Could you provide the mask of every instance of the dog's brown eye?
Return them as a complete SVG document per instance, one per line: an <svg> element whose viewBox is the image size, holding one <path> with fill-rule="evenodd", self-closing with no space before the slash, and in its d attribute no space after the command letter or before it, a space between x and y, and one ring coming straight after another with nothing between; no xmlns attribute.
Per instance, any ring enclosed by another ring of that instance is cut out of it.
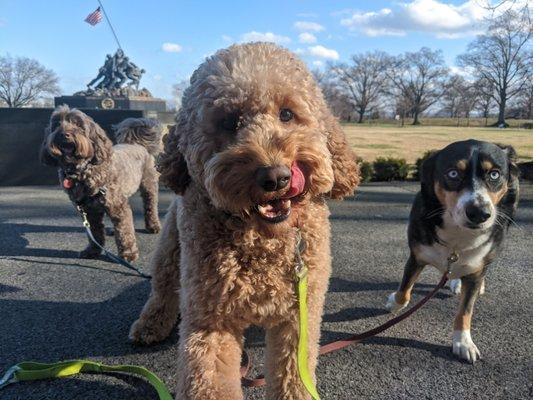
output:
<svg viewBox="0 0 533 400"><path fill-rule="evenodd" d="M291 110L287 108L284 108L280 110L280 112L279 117L282 122L288 122L294 118L294 114Z"/></svg>
<svg viewBox="0 0 533 400"><path fill-rule="evenodd" d="M228 114L221 122L221 127L225 130L231 132L236 132L240 127L241 119L240 115L236 114Z"/></svg>

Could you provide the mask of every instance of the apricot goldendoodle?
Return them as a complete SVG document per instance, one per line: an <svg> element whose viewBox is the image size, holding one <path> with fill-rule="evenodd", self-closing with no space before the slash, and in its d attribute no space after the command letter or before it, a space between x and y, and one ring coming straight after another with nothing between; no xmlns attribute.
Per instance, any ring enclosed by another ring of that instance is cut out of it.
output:
<svg viewBox="0 0 533 400"><path fill-rule="evenodd" d="M166 143L160 166L163 182L178 194L169 209L153 261L152 292L139 318L131 327L130 338L136 342L151 343L167 338L180 314L180 333L177 399L230 400L243 399L239 369L245 328L253 324L266 329L266 360L267 398L272 399L308 399L297 372L298 313L295 287L295 238L297 228L308 245L303 257L308 266L309 348L309 368L313 375L316 368L321 319L331 266L329 214L326 197L339 198L352 194L359 180L355 158L338 123L329 111L319 88L304 64L288 51L272 44L255 43L232 46L207 59L193 74L190 87L185 91L177 122Z"/></svg>
<svg viewBox="0 0 533 400"><path fill-rule="evenodd" d="M104 131L93 119L81 111L60 105L52 114L40 151L40 159L43 164L58 167L61 184L72 202L76 205L82 207L87 216L94 237L103 247L105 238L103 219L106 212L114 225L115 238L120 257L132 262L138 258L138 250L136 242L132 211L127 200L139 189L143 199L146 229L150 233L157 233L161 229L158 214L158 182L159 174L155 167L155 157L161 150L161 127L156 120L141 118L128 118L115 127L117 144L113 144ZM98 258L102 251L100 247L89 241L88 247L79 254L83 258Z"/></svg>

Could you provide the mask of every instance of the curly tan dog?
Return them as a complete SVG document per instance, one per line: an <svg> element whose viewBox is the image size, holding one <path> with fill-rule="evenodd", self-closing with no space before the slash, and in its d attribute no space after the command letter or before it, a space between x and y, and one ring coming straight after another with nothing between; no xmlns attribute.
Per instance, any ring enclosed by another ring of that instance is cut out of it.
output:
<svg viewBox="0 0 533 400"><path fill-rule="evenodd" d="M176 126L166 143L160 167L165 184L179 194L170 207L153 261L152 292L139 318L131 328L130 339L148 344L168 337L177 319L181 314L177 399L232 400L243 398L239 370L245 329L252 324L266 328L266 363L267 395L269 399L308 399L297 372L298 315L295 288L295 234L297 228L308 245L303 257L308 266L309 348L309 367L313 375L316 367L321 318L331 269L329 212L325 197L340 198L352 194L359 180L355 158L338 123L327 108L320 90L305 65L289 52L272 44L255 43L233 46L210 57L193 74L190 87L185 91Z"/></svg>
<svg viewBox="0 0 533 400"><path fill-rule="evenodd" d="M114 146L102 128L91 118L81 111L60 105L53 113L46 131L40 154L41 162L47 165L59 167L60 181L74 204L81 206L86 213L95 239L103 246L105 239L103 219L106 212L110 218L115 228L115 237L120 257L133 262L138 258L138 250L135 238L132 212L127 199L140 189L144 205L146 230L150 233L157 233L161 229L158 214L158 181L159 175L155 168L154 156L161 152L161 130L158 121L140 118L128 118L116 126L116 137L118 144ZM83 258L97 258L102 250L90 241L86 249L79 254Z"/></svg>

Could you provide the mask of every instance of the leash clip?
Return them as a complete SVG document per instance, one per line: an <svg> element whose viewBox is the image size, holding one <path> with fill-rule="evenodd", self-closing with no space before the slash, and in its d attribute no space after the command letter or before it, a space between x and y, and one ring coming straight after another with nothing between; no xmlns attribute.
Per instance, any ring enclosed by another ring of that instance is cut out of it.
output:
<svg viewBox="0 0 533 400"><path fill-rule="evenodd" d="M85 228L90 228L90 224L87 218L87 214L86 213L80 205L76 205L77 209L81 215L82 217L82 223Z"/></svg>
<svg viewBox="0 0 533 400"><path fill-rule="evenodd" d="M452 265L458 261L459 259L459 255L454 249L451 254L448 256L447 261L447 274L449 275L451 272Z"/></svg>
<svg viewBox="0 0 533 400"><path fill-rule="evenodd" d="M16 366L11 367L0 380L0 389L4 388L5 387L10 384L17 382L18 380L15 373L22 369L17 365L14 365Z"/></svg>

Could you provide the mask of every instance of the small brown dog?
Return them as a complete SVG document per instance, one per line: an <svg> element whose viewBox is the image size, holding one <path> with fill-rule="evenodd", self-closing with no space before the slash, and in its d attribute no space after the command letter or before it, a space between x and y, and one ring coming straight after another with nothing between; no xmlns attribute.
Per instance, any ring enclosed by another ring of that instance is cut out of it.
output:
<svg viewBox="0 0 533 400"><path fill-rule="evenodd" d="M128 118L115 127L118 144L114 146L102 128L91 118L81 111L60 105L53 113L41 147L40 158L43 164L58 167L61 184L74 204L81 207L86 212L93 236L103 247L105 239L103 219L106 212L109 216L115 228L114 232L119 254L123 258L131 262L138 258L138 250L135 238L132 211L127 199L140 189L144 204L146 229L150 233L157 233L161 229L158 214L158 182L159 174L155 168L155 157L161 150L161 130L157 121L143 118ZM101 249L90 241L86 249L79 254L83 258L97 258L101 253Z"/></svg>
<svg viewBox="0 0 533 400"><path fill-rule="evenodd" d="M207 59L193 74L190 86L185 92L175 128L166 142L160 169L163 181L178 194L168 212L153 261L152 293L139 318L131 327L130 338L137 342L152 343L166 338L181 314L177 399L237 400L243 398L239 369L243 345L243 331L252 324L266 328L266 363L267 395L269 399L305 399L309 397L300 380L297 369L298 317L298 302L295 290L295 242L298 229L307 246L303 258L308 267L309 356L308 364L313 377L317 361L321 319L331 269L329 212L325 197L340 198L352 194L359 181L355 158L338 123L327 108L321 91L303 63L288 51L272 44L253 43L232 46Z"/></svg>

